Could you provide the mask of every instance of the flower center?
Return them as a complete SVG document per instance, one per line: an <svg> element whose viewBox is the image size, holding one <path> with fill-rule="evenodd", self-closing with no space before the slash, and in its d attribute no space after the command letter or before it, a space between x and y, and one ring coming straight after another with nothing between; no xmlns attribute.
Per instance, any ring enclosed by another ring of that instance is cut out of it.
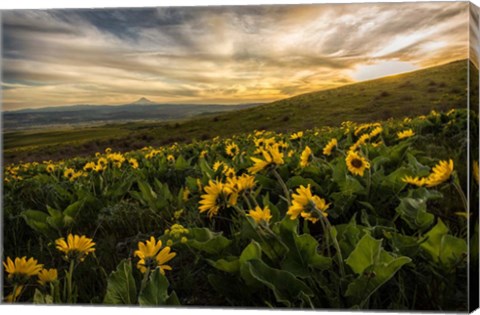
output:
<svg viewBox="0 0 480 315"><path fill-rule="evenodd" d="M361 168L363 164L363 162L359 159L353 159L351 162L352 166L356 168Z"/></svg>

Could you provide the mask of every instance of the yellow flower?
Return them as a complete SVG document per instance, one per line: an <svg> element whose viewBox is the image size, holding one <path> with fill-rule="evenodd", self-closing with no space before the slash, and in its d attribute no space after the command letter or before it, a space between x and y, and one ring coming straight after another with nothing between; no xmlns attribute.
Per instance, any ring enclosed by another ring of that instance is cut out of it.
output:
<svg viewBox="0 0 480 315"><path fill-rule="evenodd" d="M56 247L61 252L65 253L65 259L69 261L72 259L83 261L88 254L95 251L95 244L92 240L83 235L82 236L69 234L66 242L63 237L58 239L55 241Z"/></svg>
<svg viewBox="0 0 480 315"><path fill-rule="evenodd" d="M83 168L84 171L88 171L92 170L96 168L96 164L93 162L88 162Z"/></svg>
<svg viewBox="0 0 480 315"><path fill-rule="evenodd" d="M296 133L293 133L290 138L292 140L296 140L302 138L304 133L302 132L304 131L300 131Z"/></svg>
<svg viewBox="0 0 480 315"><path fill-rule="evenodd" d="M21 258L17 257L14 262L9 256L3 264L5 268L5 270L8 274L8 279L12 279L16 282L21 282L27 279L32 276L36 276L42 269L43 265L38 263L37 259L31 258L27 260L26 256Z"/></svg>
<svg viewBox="0 0 480 315"><path fill-rule="evenodd" d="M51 269L42 269L38 275L38 283L43 286L44 286L49 283L56 281L58 277L58 274L57 269L53 268Z"/></svg>
<svg viewBox="0 0 480 315"><path fill-rule="evenodd" d="M48 173L52 173L55 169L55 166L52 164L48 164L46 168L46 170Z"/></svg>
<svg viewBox="0 0 480 315"><path fill-rule="evenodd" d="M301 154L300 161L300 165L301 167L305 167L308 166L310 157L312 153L312 152L309 146L306 146L302 153Z"/></svg>
<svg viewBox="0 0 480 315"><path fill-rule="evenodd" d="M255 157L251 157L251 159L254 163L253 167L248 168L248 171L253 174L257 173L268 167L272 165L280 165L284 164L283 155L279 150L278 146L274 145L263 150L261 152L263 156L264 160Z"/></svg>
<svg viewBox="0 0 480 315"><path fill-rule="evenodd" d="M134 158L130 158L129 160L128 158L128 163L130 164L133 169L138 169L139 165L138 161Z"/></svg>
<svg viewBox="0 0 480 315"><path fill-rule="evenodd" d="M231 143L227 145L226 150L226 154L233 157L237 155L239 152L239 148L235 143Z"/></svg>
<svg viewBox="0 0 480 315"><path fill-rule="evenodd" d="M291 220L295 220L299 215L305 219L310 221L314 223L318 221L321 216L327 217L327 210L329 206L324 199L312 194L309 184L306 188L303 185L296 189L296 194L292 194L292 204L287 211L287 215L289 215Z"/></svg>
<svg viewBox="0 0 480 315"><path fill-rule="evenodd" d="M379 126L375 128L369 133L369 137L372 138L380 134L383 130L384 129L380 126Z"/></svg>
<svg viewBox="0 0 480 315"><path fill-rule="evenodd" d="M404 182L413 185L421 187L425 185L426 183L426 178L421 178L409 176L405 176L402 180Z"/></svg>
<svg viewBox="0 0 480 315"><path fill-rule="evenodd" d="M201 199L199 203L200 204L199 209L200 213L207 212L210 218L218 213L218 212L222 206L222 199L224 200L227 194L224 184L220 182L215 182L210 179L209 185L205 187L206 194L201 195Z"/></svg>
<svg viewBox="0 0 480 315"><path fill-rule="evenodd" d="M216 161L213 166L213 169L215 172L219 170L218 169L224 164L222 163L224 162Z"/></svg>
<svg viewBox="0 0 480 315"><path fill-rule="evenodd" d="M107 154L111 153L112 149L110 148L106 148L105 151L106 155Z"/></svg>
<svg viewBox="0 0 480 315"><path fill-rule="evenodd" d="M336 138L332 138L323 149L323 154L328 156L331 155L332 152L335 147L337 147L338 143Z"/></svg>
<svg viewBox="0 0 480 315"><path fill-rule="evenodd" d="M359 147L359 146L363 145L370 139L370 135L368 134L363 134L349 149L349 151L354 151L358 149Z"/></svg>
<svg viewBox="0 0 480 315"><path fill-rule="evenodd" d="M69 181L73 182L76 179L83 175L83 172L81 171L75 172L75 170L71 168L67 168L64 172L64 177L65 177L69 179Z"/></svg>
<svg viewBox="0 0 480 315"><path fill-rule="evenodd" d="M112 153L107 155L107 158L112 161L117 168L120 168L125 160L125 157L120 153Z"/></svg>
<svg viewBox="0 0 480 315"><path fill-rule="evenodd" d="M415 132L411 129L407 129L409 130L400 131L402 132L397 132L397 137L398 139L402 139L411 137L415 135Z"/></svg>
<svg viewBox="0 0 480 315"><path fill-rule="evenodd" d="M346 158L346 162L348 170L353 174L361 176L363 176L365 170L370 168L370 164L365 158L361 156L357 153L353 151L350 151L347 156Z"/></svg>
<svg viewBox="0 0 480 315"><path fill-rule="evenodd" d="M477 183L478 185L479 181L479 162L475 160L473 162L473 176Z"/></svg>
<svg viewBox="0 0 480 315"><path fill-rule="evenodd" d="M20 285L16 287L15 292L13 292L5 297L5 301L9 303L15 302L17 299L21 294L24 288L24 286L22 285Z"/></svg>
<svg viewBox="0 0 480 315"><path fill-rule="evenodd" d="M202 150L200 153L200 158L205 158L206 154L207 156L207 151L206 150Z"/></svg>
<svg viewBox="0 0 480 315"><path fill-rule="evenodd" d="M185 187L182 194L182 199L184 202L188 201L189 196L191 192L190 191L188 187Z"/></svg>
<svg viewBox="0 0 480 315"><path fill-rule="evenodd" d="M173 238L179 238L184 234L189 234L190 232L189 230L180 224L177 223L172 225L170 230L169 233Z"/></svg>
<svg viewBox="0 0 480 315"><path fill-rule="evenodd" d="M167 157L167 161L170 162L174 162L175 161L175 157L171 154L170 153Z"/></svg>
<svg viewBox="0 0 480 315"><path fill-rule="evenodd" d="M97 165L99 165L103 167L106 167L108 164L108 160L106 158L102 157L103 158L99 158L97 162Z"/></svg>
<svg viewBox="0 0 480 315"><path fill-rule="evenodd" d="M436 186L448 180L450 177L454 169L454 164L452 159L448 160L450 161L440 161L437 165L432 168L432 172L431 173L426 180L426 185L427 187L431 187Z"/></svg>
<svg viewBox="0 0 480 315"><path fill-rule="evenodd" d="M251 175L246 174L242 174L240 177L234 176L227 178L227 182L224 186L224 190L229 196L228 203L233 206L237 204L237 200L239 195L243 192L248 192L252 190L255 186L256 182L255 181L255 177Z"/></svg>
<svg viewBox="0 0 480 315"><path fill-rule="evenodd" d="M71 168L67 168L64 172L63 176L69 179L69 180L73 180L73 177L75 173L75 170Z"/></svg>
<svg viewBox="0 0 480 315"><path fill-rule="evenodd" d="M272 217L270 210L268 206L265 206L264 209L256 205L255 210L249 210L249 213L246 215L249 216L258 224L259 224L263 222L268 224L270 220Z"/></svg>
<svg viewBox="0 0 480 315"><path fill-rule="evenodd" d="M137 268L144 274L147 270L153 270L160 267L160 273L165 274L165 270L172 270L171 266L165 264L176 256L176 252L170 252L170 247L164 247L161 251L162 243L159 239L158 243L152 235L149 241L148 239L145 243L141 242L138 243L138 249L134 253L135 257L141 258L137 264Z"/></svg>
<svg viewBox="0 0 480 315"><path fill-rule="evenodd" d="M223 168L223 174L227 177L229 178L235 176L236 174L236 173L235 169L226 165Z"/></svg>

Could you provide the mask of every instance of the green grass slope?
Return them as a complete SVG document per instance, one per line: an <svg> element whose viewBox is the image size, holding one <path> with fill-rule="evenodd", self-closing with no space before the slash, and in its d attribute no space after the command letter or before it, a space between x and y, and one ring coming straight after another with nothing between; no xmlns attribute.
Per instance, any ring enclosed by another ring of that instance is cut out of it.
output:
<svg viewBox="0 0 480 315"><path fill-rule="evenodd" d="M257 129L284 131L300 130L320 126L336 126L346 120L362 122L425 114L433 110L447 110L451 108L465 108L467 103L467 60L461 60L452 63L407 73L349 85L333 89L300 95L253 108L222 114L210 115L189 120L158 123L136 123L106 126L101 127L97 137L95 131L90 128L83 137L62 137L53 145L47 131L42 131L41 136L26 132L4 133L4 158L6 162L56 159L79 155L91 154L108 146L115 150L126 151L150 145L154 146L177 142L187 142L196 139L204 140L217 136L228 136ZM82 133L81 128L74 133Z"/></svg>

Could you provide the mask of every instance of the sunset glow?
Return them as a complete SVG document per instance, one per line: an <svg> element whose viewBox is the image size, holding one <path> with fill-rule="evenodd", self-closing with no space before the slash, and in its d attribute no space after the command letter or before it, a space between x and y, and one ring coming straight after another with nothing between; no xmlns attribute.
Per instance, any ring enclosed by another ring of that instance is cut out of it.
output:
<svg viewBox="0 0 480 315"><path fill-rule="evenodd" d="M3 37L3 110L77 104L127 104L144 97L159 103L213 103L230 104L273 101L299 94L441 64L460 59L466 59L468 52L468 3L463 2L431 3L348 4L309 5L141 8L136 9L50 10L3 11L2 15Z"/></svg>

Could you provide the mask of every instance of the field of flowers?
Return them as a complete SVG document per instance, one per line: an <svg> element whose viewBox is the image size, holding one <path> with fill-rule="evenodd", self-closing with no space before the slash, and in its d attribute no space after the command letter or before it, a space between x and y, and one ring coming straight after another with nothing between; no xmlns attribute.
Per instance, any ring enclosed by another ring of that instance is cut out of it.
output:
<svg viewBox="0 0 480 315"><path fill-rule="evenodd" d="M113 152L108 148L92 157L9 165L4 168L4 299L9 302L150 305L191 305L261 307L453 310L468 310L468 242L478 244L478 204L472 203L472 212L467 211L468 199L478 198L478 156L467 157L467 126L478 131L477 114L463 110L452 110L444 113L433 112L424 116L363 124L344 122L339 128L321 128L283 134L260 130L249 134L157 148L150 147L126 153ZM473 253L470 262L478 266L478 253ZM478 139L470 138L471 144L478 145Z"/></svg>

